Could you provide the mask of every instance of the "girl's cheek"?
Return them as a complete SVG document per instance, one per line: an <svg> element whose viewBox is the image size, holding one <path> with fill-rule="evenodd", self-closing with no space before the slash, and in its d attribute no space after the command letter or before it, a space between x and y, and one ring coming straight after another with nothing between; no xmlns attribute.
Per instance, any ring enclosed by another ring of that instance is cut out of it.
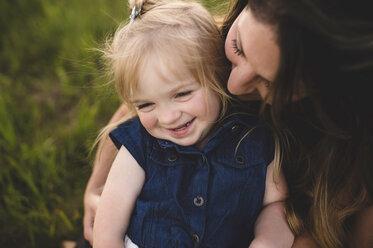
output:
<svg viewBox="0 0 373 248"><path fill-rule="evenodd" d="M203 116L207 114L207 102L211 100L211 97L209 93L206 97L201 91L198 95L194 96L194 97L193 101L190 101L189 107L189 111L186 111L192 113L196 116Z"/></svg>
<svg viewBox="0 0 373 248"><path fill-rule="evenodd" d="M146 130L154 128L157 122L157 119L154 114L150 113L139 113L138 115L141 123L144 127Z"/></svg>

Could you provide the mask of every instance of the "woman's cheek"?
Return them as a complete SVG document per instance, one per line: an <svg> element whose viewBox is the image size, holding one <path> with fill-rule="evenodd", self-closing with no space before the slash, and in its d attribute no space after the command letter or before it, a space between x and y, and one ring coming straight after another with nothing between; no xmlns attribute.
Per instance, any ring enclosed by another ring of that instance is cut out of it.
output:
<svg viewBox="0 0 373 248"><path fill-rule="evenodd" d="M263 81L259 83L257 87L258 91L259 92L262 99L266 99L265 98L267 95L269 91L268 87L264 81ZM270 100L270 99L267 99L268 103L272 102Z"/></svg>

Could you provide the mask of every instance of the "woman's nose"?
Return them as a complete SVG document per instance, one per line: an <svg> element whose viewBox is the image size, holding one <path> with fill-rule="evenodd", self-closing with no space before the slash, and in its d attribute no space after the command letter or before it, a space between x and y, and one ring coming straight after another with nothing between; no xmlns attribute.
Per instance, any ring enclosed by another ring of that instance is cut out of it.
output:
<svg viewBox="0 0 373 248"><path fill-rule="evenodd" d="M252 66L248 63L246 63L245 66L235 66L235 68L238 72L244 79L246 79L245 81L249 83L251 82L259 76ZM233 71L233 66L232 69Z"/></svg>
<svg viewBox="0 0 373 248"><path fill-rule="evenodd" d="M256 72L250 68L248 67L244 67L240 66L232 65L232 70L229 77L228 82L228 89L231 93L235 95L239 95L249 93L253 90L254 85L253 82L257 76Z"/></svg>

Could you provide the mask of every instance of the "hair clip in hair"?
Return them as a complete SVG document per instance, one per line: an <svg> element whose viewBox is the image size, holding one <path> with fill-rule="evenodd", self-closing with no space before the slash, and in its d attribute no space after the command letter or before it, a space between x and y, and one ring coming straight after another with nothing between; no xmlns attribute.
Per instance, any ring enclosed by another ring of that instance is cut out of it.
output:
<svg viewBox="0 0 373 248"><path fill-rule="evenodd" d="M142 9L136 10L136 6L135 5L132 9L130 17L130 24L134 21L136 17L140 14L141 10Z"/></svg>

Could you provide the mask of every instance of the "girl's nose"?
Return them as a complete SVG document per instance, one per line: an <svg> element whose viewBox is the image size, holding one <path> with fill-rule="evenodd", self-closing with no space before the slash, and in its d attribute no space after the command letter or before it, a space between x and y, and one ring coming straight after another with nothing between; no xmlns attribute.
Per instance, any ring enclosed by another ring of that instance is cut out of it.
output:
<svg viewBox="0 0 373 248"><path fill-rule="evenodd" d="M159 123L165 125L169 125L174 123L179 119L181 115L181 111L178 109L169 105L165 105L167 106L160 106L158 110L158 119Z"/></svg>

